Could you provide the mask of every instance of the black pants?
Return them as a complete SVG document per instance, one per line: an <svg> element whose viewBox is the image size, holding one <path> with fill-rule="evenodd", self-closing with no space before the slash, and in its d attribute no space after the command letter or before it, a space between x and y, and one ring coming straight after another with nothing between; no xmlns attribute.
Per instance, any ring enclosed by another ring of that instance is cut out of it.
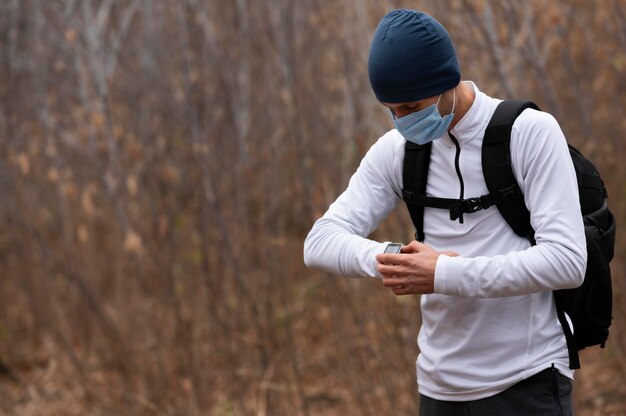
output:
<svg viewBox="0 0 626 416"><path fill-rule="evenodd" d="M552 367L533 376L514 385L508 389L494 396L483 399L473 401L457 402L436 400L420 394L420 416L573 416L572 393L572 381Z"/></svg>

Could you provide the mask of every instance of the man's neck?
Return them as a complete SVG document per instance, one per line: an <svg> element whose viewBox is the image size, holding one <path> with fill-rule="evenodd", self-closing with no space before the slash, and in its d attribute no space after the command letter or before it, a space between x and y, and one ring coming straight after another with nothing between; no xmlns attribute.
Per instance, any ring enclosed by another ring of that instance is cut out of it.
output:
<svg viewBox="0 0 626 416"><path fill-rule="evenodd" d="M456 88L456 105L455 114L448 130L453 129L456 125L464 116L469 110L473 103L475 98L475 93L474 89L471 84L472 83L462 81Z"/></svg>

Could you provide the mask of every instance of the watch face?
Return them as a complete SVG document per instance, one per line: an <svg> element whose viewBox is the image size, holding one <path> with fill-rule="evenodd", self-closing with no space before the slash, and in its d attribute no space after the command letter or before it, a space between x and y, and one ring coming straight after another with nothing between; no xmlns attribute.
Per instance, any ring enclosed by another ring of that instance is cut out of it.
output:
<svg viewBox="0 0 626 416"><path fill-rule="evenodd" d="M398 243L389 243L386 248L384 252L385 253L389 253L396 254L400 253L401 247L402 245Z"/></svg>

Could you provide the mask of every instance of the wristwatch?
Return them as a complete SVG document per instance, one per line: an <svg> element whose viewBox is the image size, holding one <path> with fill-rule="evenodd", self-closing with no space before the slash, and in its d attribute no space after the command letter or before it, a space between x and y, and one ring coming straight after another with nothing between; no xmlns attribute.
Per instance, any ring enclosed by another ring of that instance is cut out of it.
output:
<svg viewBox="0 0 626 416"><path fill-rule="evenodd" d="M401 251L402 244L400 243L389 243L386 247L384 251L384 253L386 253L399 254Z"/></svg>

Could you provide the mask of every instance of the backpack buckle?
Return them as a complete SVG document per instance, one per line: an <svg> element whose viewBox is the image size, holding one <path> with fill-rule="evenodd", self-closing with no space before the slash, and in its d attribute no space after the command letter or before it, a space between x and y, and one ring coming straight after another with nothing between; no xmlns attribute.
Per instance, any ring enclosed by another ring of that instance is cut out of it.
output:
<svg viewBox="0 0 626 416"><path fill-rule="evenodd" d="M472 198L465 200L465 213L472 213L476 212L480 210L485 210L489 208L492 204L490 204L485 194L484 196Z"/></svg>
<svg viewBox="0 0 626 416"><path fill-rule="evenodd" d="M462 200L457 203L450 208L450 219L454 221L462 217L463 213L473 213L485 209L489 208L491 205L485 195L480 197L470 198Z"/></svg>

